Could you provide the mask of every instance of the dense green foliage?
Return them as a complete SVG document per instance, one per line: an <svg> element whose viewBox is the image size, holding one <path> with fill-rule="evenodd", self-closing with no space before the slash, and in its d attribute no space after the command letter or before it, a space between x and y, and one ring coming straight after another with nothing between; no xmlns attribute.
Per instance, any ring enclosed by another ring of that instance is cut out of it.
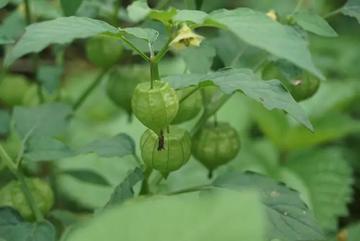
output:
<svg viewBox="0 0 360 241"><path fill-rule="evenodd" d="M0 0L0 241L90 241L94 240L159 241L356 241L360 239L360 67L360 0L210 0Z"/></svg>

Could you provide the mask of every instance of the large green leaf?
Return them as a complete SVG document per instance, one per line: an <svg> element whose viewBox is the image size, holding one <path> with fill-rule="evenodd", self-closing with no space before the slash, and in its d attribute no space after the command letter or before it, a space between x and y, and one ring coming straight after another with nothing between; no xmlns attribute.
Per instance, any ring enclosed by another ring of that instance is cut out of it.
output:
<svg viewBox="0 0 360 241"><path fill-rule="evenodd" d="M15 122L15 126L18 133L22 138L37 137L50 137L55 136L61 134L65 129L68 123L68 119L70 115L72 110L70 106L60 103L50 103L35 107L17 107L14 109L13 118Z"/></svg>
<svg viewBox="0 0 360 241"><path fill-rule="evenodd" d="M14 43L17 38L24 32L26 23L25 24L25 19L19 12L15 11L14 11L4 18L0 26L0 44L7 44Z"/></svg>
<svg viewBox="0 0 360 241"><path fill-rule="evenodd" d="M304 30L317 34L321 36L330 37L336 37L338 36L334 29L329 25L327 21L315 13L308 11L300 11L294 15L294 18L297 24L303 28Z"/></svg>
<svg viewBox="0 0 360 241"><path fill-rule="evenodd" d="M6 135L8 133L10 126L10 116L8 112L0 109L0 136L2 135Z"/></svg>
<svg viewBox="0 0 360 241"><path fill-rule="evenodd" d="M347 2L342 9L342 13L349 16L356 18L360 24L360 1L356 0L348 0Z"/></svg>
<svg viewBox="0 0 360 241"><path fill-rule="evenodd" d="M144 179L144 175L143 171L139 168L135 168L135 169L131 171L119 185L115 187L115 189L106 205L107 207L109 206L118 205L133 197L134 196L134 192L133 188L136 184Z"/></svg>
<svg viewBox="0 0 360 241"><path fill-rule="evenodd" d="M58 140L52 138L44 137L39 137L33 140L29 141L25 154L25 159L28 161L54 161L76 156L77 155L92 153L96 153L98 156L105 157L123 157L127 155L131 155L135 153L135 144L132 138L125 134L119 134L113 137L105 138L94 141L76 150L71 148L62 142Z"/></svg>
<svg viewBox="0 0 360 241"><path fill-rule="evenodd" d="M324 149L326 150L310 151L291 158L287 164L287 167L300 177L307 187L310 198L310 202L309 204L314 212L317 219L325 230L330 231L336 231L338 227L338 218L348 214L347 205L352 200L352 185L353 181L352 174L352 170L339 149Z"/></svg>
<svg viewBox="0 0 360 241"><path fill-rule="evenodd" d="M267 218L267 240L287 240L285 241L323 240L323 235L312 214L304 202L300 198L299 193L285 186L278 183L267 177L252 173L247 173L243 174L237 171L233 171L224 174L215 180L214 185L218 187L241 191L249 189L253 189L258 190L261 194L261 200L266 210Z"/></svg>
<svg viewBox="0 0 360 241"><path fill-rule="evenodd" d="M8 66L20 57L26 54L34 52L39 52L51 44L64 44L69 43L78 38L86 38L100 34L105 33L115 37L118 35L129 34L136 37L150 41L154 41L158 37L158 32L152 29L138 28L139 27L129 28L117 28L107 23L102 21L84 17L78 17L73 16L69 17L62 17L52 20L33 24L27 27L25 33L16 44L5 59L5 66Z"/></svg>
<svg viewBox="0 0 360 241"><path fill-rule="evenodd" d="M0 0L0 8L2 8L6 6L9 2L11 0Z"/></svg>
<svg viewBox="0 0 360 241"><path fill-rule="evenodd" d="M188 195L162 196L156 196L130 201L119 207L112 208L97 217L86 225L70 234L66 241L94 241L102 240L113 241L121 239L128 241L206 241L217 241L221 240L232 241L246 240L251 241L263 241L263 234L264 234L262 210L256 194L248 192L243 192L239 194L235 192L224 191L218 194L206 195L199 197L197 193ZM246 222L243 221L246 216Z"/></svg>
<svg viewBox="0 0 360 241"><path fill-rule="evenodd" d="M213 60L216 54L214 47L204 42L199 47L187 48L180 52L181 55L185 61L188 69L191 73L203 73L205 74L209 72L213 63Z"/></svg>
<svg viewBox="0 0 360 241"><path fill-rule="evenodd" d="M81 4L82 4L83 0L60 0L61 4L64 14L67 16L75 15L77 11Z"/></svg>
<svg viewBox="0 0 360 241"><path fill-rule="evenodd" d="M72 170L66 170L61 173L62 174L68 175L81 181L92 184L104 186L110 186L110 183L104 177L97 173L91 170L80 169L76 170L74 169Z"/></svg>
<svg viewBox="0 0 360 241"><path fill-rule="evenodd" d="M56 241L56 236L55 229L52 224L46 221L35 223L31 223L25 222L15 210L8 208L0 208L0 238L2 238L6 241Z"/></svg>
<svg viewBox="0 0 360 241"><path fill-rule="evenodd" d="M283 58L308 71L323 79L324 77L318 69L314 65L311 58L311 55L308 49L307 43L295 30L290 27L282 25L277 22L272 20L264 14L247 8L241 8L233 10L219 10L211 13L206 21L216 22L235 34L241 39L249 44L263 49L271 53L280 58Z"/></svg>
<svg viewBox="0 0 360 241"><path fill-rule="evenodd" d="M224 92L229 94L239 90L249 97L263 104L268 110L277 109L283 110L309 129L312 130L313 128L305 113L298 103L291 96L282 85L280 81L277 80L263 81L256 76L250 69L229 69L227 70L202 75L200 74L178 75L166 77L165 80L169 81L174 88L183 88L190 85L205 84L211 81L216 85L218 85Z"/></svg>

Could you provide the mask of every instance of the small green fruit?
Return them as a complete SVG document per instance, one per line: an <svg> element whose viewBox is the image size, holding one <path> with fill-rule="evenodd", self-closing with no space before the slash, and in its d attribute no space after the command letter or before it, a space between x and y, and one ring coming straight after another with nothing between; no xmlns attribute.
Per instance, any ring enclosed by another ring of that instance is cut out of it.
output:
<svg viewBox="0 0 360 241"><path fill-rule="evenodd" d="M116 39L105 37L96 37L89 39L86 43L86 54L88 59L94 64L99 67L103 67L104 68L109 67L119 61L122 55L123 51L123 47L120 41Z"/></svg>
<svg viewBox="0 0 360 241"><path fill-rule="evenodd" d="M122 108L130 115L132 114L131 100L135 89L137 85L147 79L148 79L148 71L143 67L137 66L139 67L125 68L117 69L110 74L106 89L109 97L116 105Z"/></svg>
<svg viewBox="0 0 360 241"><path fill-rule="evenodd" d="M205 165L211 172L219 166L227 163L236 157L240 149L240 142L239 137L236 130L227 123L220 122L216 124L209 122L202 127L194 136L192 140L192 152L195 158Z"/></svg>
<svg viewBox="0 0 360 241"><path fill-rule="evenodd" d="M22 190L21 185L18 181L12 181L9 183L0 190L0 206L9 206L19 211L20 214L26 219L35 219L32 211ZM26 178L26 181L32 195L36 204L39 208L42 213L46 215L53 205L54 201L54 196L52 190L48 184L48 183L38 178Z"/></svg>
<svg viewBox="0 0 360 241"><path fill-rule="evenodd" d="M22 105L24 96L30 87L31 85L24 77L16 75L4 75L0 80L0 103L2 103L6 105L11 107L17 105Z"/></svg>
<svg viewBox="0 0 360 241"><path fill-rule="evenodd" d="M179 102L178 97L175 90L167 83L162 81L154 81L152 89L150 83L151 82L146 82L138 84L134 91L132 99L132 109L135 115L144 125L158 134L160 134L161 130L169 126L175 117L178 111L179 107Z"/></svg>
<svg viewBox="0 0 360 241"><path fill-rule="evenodd" d="M194 93L193 91L197 88L195 87L187 87L189 88L178 90L176 91L180 101L183 97L187 97L180 104L178 112L175 118L172 123L174 124L178 124L192 119L196 117L201 110L202 106L202 99L201 94L197 89Z"/></svg>
<svg viewBox="0 0 360 241"><path fill-rule="evenodd" d="M316 93L319 88L320 84L320 80L317 78L308 74L303 74L303 75L300 79L296 80L289 81L289 82L285 84L296 101L301 101L307 99L311 97Z"/></svg>
<svg viewBox="0 0 360 241"><path fill-rule="evenodd" d="M164 147L159 151L159 138L157 134L151 130L146 130L142 136L140 141L142 158L146 165L151 168L155 169L161 172L163 176L167 176L171 172L177 170L181 167L186 163L187 163L191 155L191 141L190 134L185 130L175 127L170 127L169 131L165 131L164 136Z"/></svg>

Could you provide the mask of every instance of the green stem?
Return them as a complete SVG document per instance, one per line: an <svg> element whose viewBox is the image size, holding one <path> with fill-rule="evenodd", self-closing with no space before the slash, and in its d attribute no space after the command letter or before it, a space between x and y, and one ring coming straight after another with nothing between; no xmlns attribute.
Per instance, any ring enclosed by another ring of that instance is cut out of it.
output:
<svg viewBox="0 0 360 241"><path fill-rule="evenodd" d="M167 42L163 47L157 54L155 57L154 62L159 63L160 61L165 55L168 52L169 48L169 44L171 43L172 39L170 36Z"/></svg>
<svg viewBox="0 0 360 241"><path fill-rule="evenodd" d="M156 80L160 80L159 69L158 70L158 65L157 63L153 61L153 58L152 61L150 63L150 69L151 85L150 85L152 89L154 86L154 81Z"/></svg>
<svg viewBox="0 0 360 241"><path fill-rule="evenodd" d="M290 15L291 16L292 16L300 10L303 4L304 0L298 0L297 4L294 10L293 11Z"/></svg>
<svg viewBox="0 0 360 241"><path fill-rule="evenodd" d="M101 82L103 78L108 72L110 69L111 68L107 68L103 69L93 82L80 96L73 106L74 111L78 110L87 98L93 91Z"/></svg>
<svg viewBox="0 0 360 241"><path fill-rule="evenodd" d="M30 25L32 21L31 12L31 8L30 1L28 0L23 0L25 7L25 16L27 25Z"/></svg>
<svg viewBox="0 0 360 241"><path fill-rule="evenodd" d="M6 151L0 143L0 156L4 163L14 175L17 178L21 185L21 188L27 201L27 202L31 209L37 221L39 221L43 220L43 217L35 201L27 184L24 176L21 171L16 165Z"/></svg>
<svg viewBox="0 0 360 241"><path fill-rule="evenodd" d="M197 86L197 87L190 91L190 92L183 96L182 97L179 102L182 103L184 101L193 94L200 89L200 86Z"/></svg>
<svg viewBox="0 0 360 241"><path fill-rule="evenodd" d="M325 15L324 18L329 18L338 14L341 13L343 7L340 8L335 10Z"/></svg>
<svg viewBox="0 0 360 241"><path fill-rule="evenodd" d="M142 183L139 195L145 195L150 193L149 186L149 178L152 172L152 169L148 168L146 168L144 172L144 179Z"/></svg>
<svg viewBox="0 0 360 241"><path fill-rule="evenodd" d="M192 134L194 134L206 123L208 119L212 116L228 101L232 95L228 95L224 94L219 101L216 106L212 111L211 113L204 112L201 117L198 121L194 126L191 131Z"/></svg>
<svg viewBox="0 0 360 241"><path fill-rule="evenodd" d="M38 222L43 220L43 216L39 208L36 203L34 198L26 182L26 180L24 176L20 170L19 170L15 173L14 173L20 183L21 187L21 188L28 203L35 217Z"/></svg>

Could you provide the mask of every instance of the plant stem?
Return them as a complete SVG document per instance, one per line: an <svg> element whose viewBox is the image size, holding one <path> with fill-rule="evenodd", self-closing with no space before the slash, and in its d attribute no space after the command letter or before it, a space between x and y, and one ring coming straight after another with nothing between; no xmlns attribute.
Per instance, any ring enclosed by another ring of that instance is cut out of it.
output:
<svg viewBox="0 0 360 241"><path fill-rule="evenodd" d="M335 10L325 15L324 18L329 18L338 14L341 13L343 7L340 8Z"/></svg>
<svg viewBox="0 0 360 241"><path fill-rule="evenodd" d="M4 163L14 175L17 178L21 185L21 188L27 201L27 202L31 209L37 221L39 221L43 220L43 217L37 205L26 182L26 180L20 169L16 165L6 151L0 143L0 156Z"/></svg>
<svg viewBox="0 0 360 241"><path fill-rule="evenodd" d="M159 63L160 61L168 51L169 49L169 44L171 43L172 39L170 36L168 40L166 43L163 47L157 54L155 57L154 62Z"/></svg>
<svg viewBox="0 0 360 241"><path fill-rule="evenodd" d="M106 68L104 69L103 69L93 82L81 95L78 99L73 106L74 111L78 110L87 98L93 91L101 82L103 78L108 72L110 69L111 68Z"/></svg>
<svg viewBox="0 0 360 241"><path fill-rule="evenodd" d="M182 103L184 101L193 94L200 89L200 86L198 86L192 90L184 96L183 95L179 102L180 103Z"/></svg>
<svg viewBox="0 0 360 241"><path fill-rule="evenodd" d="M43 216L35 201L31 192L26 182L26 180L24 176L20 170L19 170L15 173L14 173L20 183L23 193L35 217L38 222L43 220Z"/></svg>
<svg viewBox="0 0 360 241"><path fill-rule="evenodd" d="M152 172L152 169L148 168L146 168L144 172L144 179L142 183L139 195L145 195L150 193L149 186L149 178Z"/></svg>
<svg viewBox="0 0 360 241"><path fill-rule="evenodd" d="M32 21L31 12L30 0L23 0L25 7L25 16L27 25L30 25Z"/></svg>
<svg viewBox="0 0 360 241"><path fill-rule="evenodd" d="M156 80L160 80L159 70L158 68L158 64L152 60L154 59L152 57L150 64L150 73L151 81L150 79L151 86L150 84L151 88L151 90L154 86L154 81Z"/></svg>

